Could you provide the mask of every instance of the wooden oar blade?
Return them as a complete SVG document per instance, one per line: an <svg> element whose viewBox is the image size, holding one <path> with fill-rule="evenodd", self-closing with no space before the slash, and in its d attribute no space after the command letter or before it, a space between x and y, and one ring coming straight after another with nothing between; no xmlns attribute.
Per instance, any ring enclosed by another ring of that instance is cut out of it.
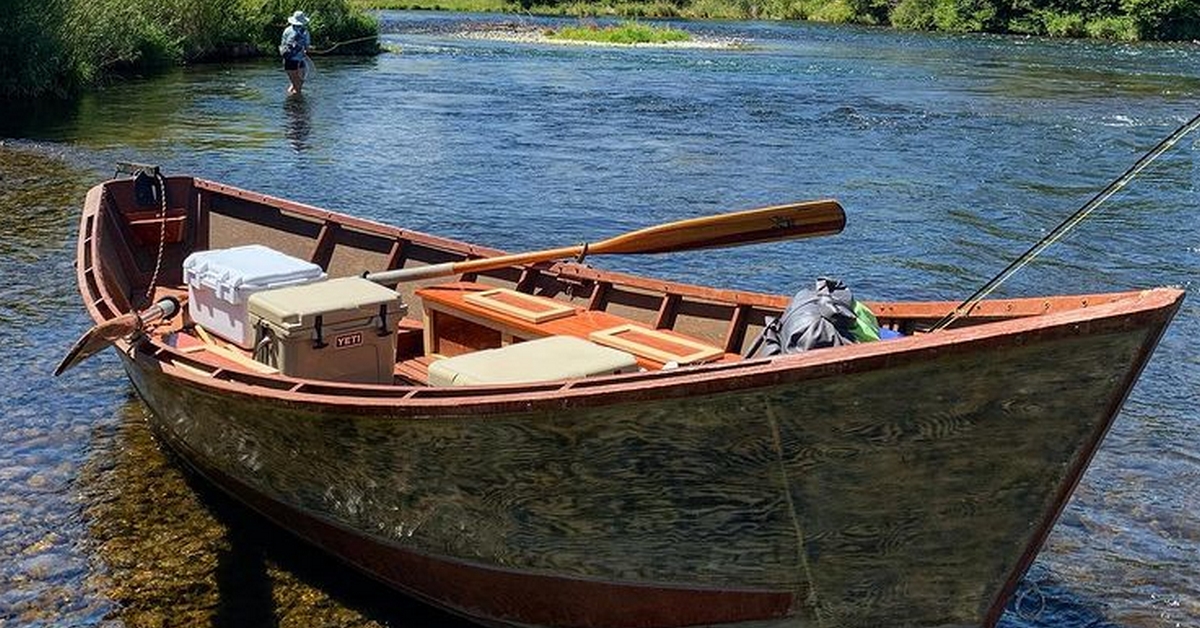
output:
<svg viewBox="0 0 1200 628"><path fill-rule="evenodd" d="M135 332L139 323L136 314L127 314L93 327L84 333L73 345L54 371L55 377L59 375L111 345L116 340L127 336Z"/></svg>
<svg viewBox="0 0 1200 628"><path fill-rule="evenodd" d="M662 253L686 250L729 247L749 244L837 234L844 229L846 220L844 211L836 200L826 199L736 212L681 221L635 231L592 245L590 253Z"/></svg>
<svg viewBox="0 0 1200 628"><path fill-rule="evenodd" d="M81 362L111 345L117 340L130 337L146 325L152 322L171 318L181 310L183 301L174 297L164 297L141 313L128 313L103 322L91 328L76 341L54 371L54 375L58 376Z"/></svg>

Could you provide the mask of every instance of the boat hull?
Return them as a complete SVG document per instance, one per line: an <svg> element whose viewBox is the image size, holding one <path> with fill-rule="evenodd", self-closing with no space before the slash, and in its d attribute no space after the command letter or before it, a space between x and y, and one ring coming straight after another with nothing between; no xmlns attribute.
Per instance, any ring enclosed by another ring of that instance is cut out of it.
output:
<svg viewBox="0 0 1200 628"><path fill-rule="evenodd" d="M803 358L701 377L668 378L635 394L565 396L557 401L400 405L385 400L336 405L300 394L284 399L212 384L137 347L123 355L127 372L152 411L155 430L202 475L279 524L386 583L483 624L520 626L992 626L1082 474L1169 318L1169 312L1150 310L1135 315L1047 327L1024 335L947 332L946 344L929 347L909 338L909 351L866 348L833 365Z"/></svg>

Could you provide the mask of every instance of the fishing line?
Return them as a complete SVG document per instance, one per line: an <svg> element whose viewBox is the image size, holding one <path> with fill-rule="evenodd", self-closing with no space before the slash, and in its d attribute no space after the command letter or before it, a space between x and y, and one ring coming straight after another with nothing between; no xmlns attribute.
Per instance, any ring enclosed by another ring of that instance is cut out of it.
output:
<svg viewBox="0 0 1200 628"><path fill-rule="evenodd" d="M1122 175L1095 196L992 279L935 324L930 331L939 331L950 325L988 296L1005 281L1033 260L1048 247L1061 239L1084 220L1105 201L1124 187L1144 169L1188 134L1200 126L1200 113L1181 126L1142 157Z"/></svg>
<svg viewBox="0 0 1200 628"><path fill-rule="evenodd" d="M338 42L328 48L319 50L310 50L309 54L326 54L341 46L371 40L378 39L380 35L376 34Z"/></svg>

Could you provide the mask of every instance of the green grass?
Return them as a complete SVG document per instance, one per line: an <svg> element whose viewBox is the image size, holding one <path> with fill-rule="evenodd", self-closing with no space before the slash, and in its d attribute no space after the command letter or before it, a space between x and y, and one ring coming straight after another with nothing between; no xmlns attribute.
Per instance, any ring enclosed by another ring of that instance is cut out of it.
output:
<svg viewBox="0 0 1200 628"><path fill-rule="evenodd" d="M617 25L600 27L595 25L570 26L548 31L547 36L552 39L619 44L657 44L688 41L692 38L686 31L631 21L626 21Z"/></svg>

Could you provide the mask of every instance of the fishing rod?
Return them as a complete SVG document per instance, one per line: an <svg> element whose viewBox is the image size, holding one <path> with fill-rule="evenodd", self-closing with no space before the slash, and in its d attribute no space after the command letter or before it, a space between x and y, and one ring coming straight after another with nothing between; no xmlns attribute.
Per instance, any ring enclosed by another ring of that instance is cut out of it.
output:
<svg viewBox="0 0 1200 628"><path fill-rule="evenodd" d="M1200 113L1178 128L1169 136L1144 155L1129 169L1086 203L1002 271L941 319L934 325L931 331L938 331L944 329L960 318L993 292L1005 281L1029 263L1051 245L1060 240L1069 232L1085 220L1103 203L1123 188L1143 170L1164 153L1175 145L1185 136L1200 126Z"/></svg>

